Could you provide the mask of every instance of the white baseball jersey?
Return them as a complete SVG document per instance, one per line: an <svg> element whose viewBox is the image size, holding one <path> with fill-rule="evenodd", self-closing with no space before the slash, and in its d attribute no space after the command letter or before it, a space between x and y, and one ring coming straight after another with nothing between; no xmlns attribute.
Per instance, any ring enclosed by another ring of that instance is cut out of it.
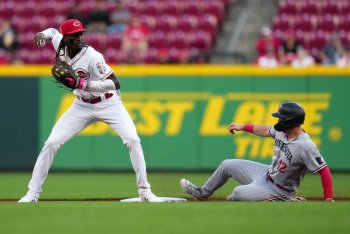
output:
<svg viewBox="0 0 350 234"><path fill-rule="evenodd" d="M269 130L270 135L275 139L274 154L269 171L271 177L277 184L290 191L295 191L300 184L305 175L308 170L315 173L327 166L322 156L314 143L306 132L295 139L291 141L288 140L285 133L276 131L273 126Z"/></svg>
<svg viewBox="0 0 350 234"><path fill-rule="evenodd" d="M55 124L42 150L39 155L33 171L33 174L28 186L31 191L39 194L42 190L42 186L48 174L49 169L58 150L64 143L68 141L89 125L97 121L102 121L106 123L122 138L123 142L128 148L132 165L136 175L139 195L148 195L150 191L150 185L147 179L146 167L142 147L134 124L129 114L125 108L120 98L119 90L116 92L114 82L110 80L111 86L105 86L107 88L100 92L96 91L86 91L79 89L74 90L74 93L83 98L77 98L69 108L60 118ZM106 64L102 55L90 46L84 46L78 54L73 58L69 58L67 51L60 51L59 55L61 60L66 62L78 73L81 78L85 79L90 83L104 83L107 77L113 73L112 69ZM56 52L63 37L56 29L50 28L42 32L46 39L51 39ZM94 104L84 101L84 99L89 99L100 96L101 100ZM114 94L108 98L102 99L106 92ZM97 88L91 90L101 90Z"/></svg>
<svg viewBox="0 0 350 234"><path fill-rule="evenodd" d="M90 46L83 48L72 60L68 55L66 47L64 52L61 48L59 59L60 58L61 61L65 61L76 71L80 78L85 79L88 81L103 81L114 72L109 65L105 61L101 53L97 52L95 49ZM73 93L81 97L89 99L99 96L106 92L84 91L80 89L76 89ZM55 31L52 37L52 43L56 51L62 39L63 35L56 31ZM116 90L110 90L109 93L117 94Z"/></svg>

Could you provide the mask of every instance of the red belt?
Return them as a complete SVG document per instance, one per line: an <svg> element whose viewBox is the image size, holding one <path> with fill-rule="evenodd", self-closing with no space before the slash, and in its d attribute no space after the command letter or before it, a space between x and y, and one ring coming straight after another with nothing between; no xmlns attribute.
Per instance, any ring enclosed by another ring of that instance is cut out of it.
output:
<svg viewBox="0 0 350 234"><path fill-rule="evenodd" d="M291 190L289 190L280 185L276 183L275 182L272 178L268 172L267 176L267 180L268 179L279 188L288 192L294 192Z"/></svg>
<svg viewBox="0 0 350 234"><path fill-rule="evenodd" d="M89 99L83 98L79 96L77 96L78 99L82 101L87 103L94 104L101 102L103 99L102 100L101 96L95 98ZM105 99L108 99L113 96L113 93L105 93L104 95Z"/></svg>

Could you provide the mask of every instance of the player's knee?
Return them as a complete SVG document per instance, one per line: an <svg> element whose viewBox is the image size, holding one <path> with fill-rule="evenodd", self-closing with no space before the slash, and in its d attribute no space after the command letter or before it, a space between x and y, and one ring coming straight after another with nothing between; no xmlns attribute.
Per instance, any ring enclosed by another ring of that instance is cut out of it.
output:
<svg viewBox="0 0 350 234"><path fill-rule="evenodd" d="M225 170L231 168L233 164L235 164L236 159L226 159L224 160L223 160L220 166L223 170Z"/></svg>
<svg viewBox="0 0 350 234"><path fill-rule="evenodd" d="M131 146L135 145L140 144L140 138L136 136L137 137L130 137L124 141L124 144L128 145L126 146Z"/></svg>
<svg viewBox="0 0 350 234"><path fill-rule="evenodd" d="M245 200L244 190L241 186L237 186L233 191L233 192L228 198L230 197L230 200L240 201Z"/></svg>
<svg viewBox="0 0 350 234"><path fill-rule="evenodd" d="M48 139L45 143L45 147L47 147L51 148L55 150L58 150L63 143L57 140L53 139Z"/></svg>

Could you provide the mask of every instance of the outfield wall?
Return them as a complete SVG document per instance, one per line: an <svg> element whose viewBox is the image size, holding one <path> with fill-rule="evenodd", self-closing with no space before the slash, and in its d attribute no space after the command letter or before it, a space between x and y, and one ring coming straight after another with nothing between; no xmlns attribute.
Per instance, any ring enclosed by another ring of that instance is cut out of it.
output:
<svg viewBox="0 0 350 234"><path fill-rule="evenodd" d="M331 169L350 170L350 158L347 154L347 145L349 141L349 126L350 112L348 108L350 80L350 69L337 69L326 67L303 69L280 68L276 69L263 69L254 67L210 66L113 66L122 83L122 99L134 120L140 136L149 169L215 169L224 158L242 158L267 163L271 162L273 140L269 138L260 138L241 132L232 137L227 132L227 124L231 122L272 124L277 120L270 116L282 101L291 100L299 102L305 107L307 115L304 127L318 145ZM50 78L50 66L29 66L25 67L0 67L0 85L5 91L5 108L1 109L0 169L31 168L53 125L57 119L68 107L74 99L72 93L56 87ZM53 169L131 169L128 152L118 136L104 123L96 123L87 128L79 135L64 145L59 151L53 165Z"/></svg>

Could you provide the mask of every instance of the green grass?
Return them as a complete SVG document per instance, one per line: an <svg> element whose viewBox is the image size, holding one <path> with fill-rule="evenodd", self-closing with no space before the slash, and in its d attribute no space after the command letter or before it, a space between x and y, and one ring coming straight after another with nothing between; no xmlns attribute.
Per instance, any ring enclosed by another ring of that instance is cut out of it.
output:
<svg viewBox="0 0 350 234"><path fill-rule="evenodd" d="M348 233L350 229L349 219L350 215L350 202L337 202L333 203L317 202L294 203L244 202L197 202L157 204L108 202L100 201L66 201L62 202L41 202L33 204L19 204L15 202L0 202L0 233L8 234L17 233L34 234L47 233L72 233L76 234L105 233L141 233L145 234L190 233L294 233ZM137 197L137 192L134 174L122 173L50 173L43 189L42 199L90 199ZM188 197L180 190L179 181L183 177L201 185L208 177L209 173L150 173L149 178L154 192L159 196ZM0 173L0 200L20 198L27 190L26 186L30 177L30 173ZM309 197L322 197L322 186L318 175L307 175L297 194ZM350 188L348 184L350 174L333 174L335 197L350 197ZM215 197L224 197L231 192L235 184L232 180L215 193Z"/></svg>

